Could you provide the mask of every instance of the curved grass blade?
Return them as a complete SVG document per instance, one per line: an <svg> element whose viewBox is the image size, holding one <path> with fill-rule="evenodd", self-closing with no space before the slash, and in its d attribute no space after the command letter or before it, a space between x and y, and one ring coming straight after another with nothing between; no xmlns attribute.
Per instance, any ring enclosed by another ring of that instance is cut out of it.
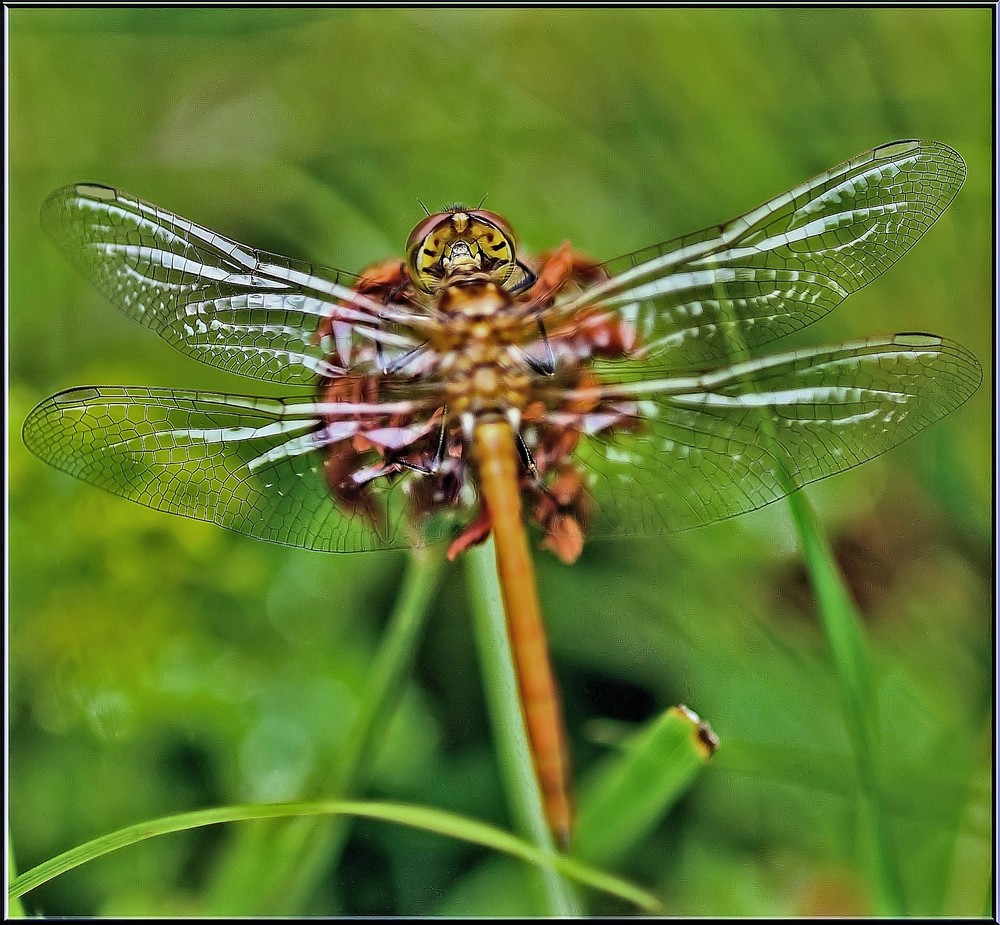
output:
<svg viewBox="0 0 1000 925"><path fill-rule="evenodd" d="M10 896L8 899L8 906L6 912L10 918L22 918L26 917L26 912L23 905L18 897ZM7 834L7 872L8 882L12 882L15 878L16 874L16 863L9 832Z"/></svg>
<svg viewBox="0 0 1000 925"><path fill-rule="evenodd" d="M660 907L659 901L649 893L621 879L574 860L540 849L504 831L480 822L432 808L404 804L342 801L311 801L292 803L236 805L173 815L126 827L92 840L59 855L21 874L9 885L8 898L12 901L53 878L97 858L152 837L227 822L323 814L352 816L387 821L462 840L513 856L536 865L557 870L560 874L592 888L624 899L647 911L657 911Z"/></svg>

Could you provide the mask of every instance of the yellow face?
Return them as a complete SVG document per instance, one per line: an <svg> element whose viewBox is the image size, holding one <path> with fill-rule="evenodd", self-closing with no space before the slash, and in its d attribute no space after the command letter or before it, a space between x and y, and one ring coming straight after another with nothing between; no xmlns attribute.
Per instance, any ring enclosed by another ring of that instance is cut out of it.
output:
<svg viewBox="0 0 1000 925"><path fill-rule="evenodd" d="M427 294L436 292L445 278L457 272L484 272L501 287L510 288L509 282L519 285L524 276L523 269L516 259L513 232L500 215L484 210L453 210L432 214L413 229L407 243L407 261L412 282Z"/></svg>

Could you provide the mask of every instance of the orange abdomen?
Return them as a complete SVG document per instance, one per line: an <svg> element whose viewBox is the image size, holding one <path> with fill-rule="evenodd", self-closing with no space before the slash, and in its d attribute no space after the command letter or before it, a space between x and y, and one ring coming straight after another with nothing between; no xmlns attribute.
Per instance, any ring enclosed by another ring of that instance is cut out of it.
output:
<svg viewBox="0 0 1000 925"><path fill-rule="evenodd" d="M519 485L519 457L512 428L504 419L480 424L475 427L472 451L478 474L480 490L490 515L494 537L498 571L507 621L508 634L517 672L523 714L534 757L536 772L550 829L561 847L568 848L571 825L571 810L568 792L568 759L557 689L551 669L533 565L524 530Z"/></svg>

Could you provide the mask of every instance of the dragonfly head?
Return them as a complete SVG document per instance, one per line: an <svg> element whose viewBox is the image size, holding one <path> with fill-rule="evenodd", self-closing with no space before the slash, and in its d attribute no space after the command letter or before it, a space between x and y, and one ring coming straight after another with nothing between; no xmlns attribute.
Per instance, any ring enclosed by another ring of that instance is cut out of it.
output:
<svg viewBox="0 0 1000 925"><path fill-rule="evenodd" d="M459 274L483 274L512 294L534 283L534 274L516 259L514 234L505 220L495 213L483 209L466 210L458 205L447 210L430 215L414 228L407 241L407 262L412 282L425 292L433 294L442 286L445 280Z"/></svg>

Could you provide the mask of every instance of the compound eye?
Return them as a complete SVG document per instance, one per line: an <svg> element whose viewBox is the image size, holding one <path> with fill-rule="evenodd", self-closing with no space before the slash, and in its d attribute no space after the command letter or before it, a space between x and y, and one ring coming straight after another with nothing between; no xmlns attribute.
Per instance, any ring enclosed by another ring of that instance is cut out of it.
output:
<svg viewBox="0 0 1000 925"><path fill-rule="evenodd" d="M512 229L505 219L498 214L488 210L477 209L473 210L469 213L472 218L484 223L495 226L498 230L508 241L512 248L514 243L514 234Z"/></svg>
<svg viewBox="0 0 1000 925"><path fill-rule="evenodd" d="M412 282L427 294L436 292L448 271L448 260L457 242L465 242L465 261L470 261L481 270L485 271L501 286L507 287L517 265L513 232L505 220L495 213L480 209L466 211L459 206L448 210L430 215L415 227L408 238L406 256Z"/></svg>
<svg viewBox="0 0 1000 925"><path fill-rule="evenodd" d="M484 210L475 210L469 213L476 241L485 259L484 263L497 283L505 286L516 265L515 242L513 231L504 219L495 213Z"/></svg>
<svg viewBox="0 0 1000 925"><path fill-rule="evenodd" d="M423 241L428 235L433 230L439 225L447 221L451 218L452 212L448 211L433 214L427 217L414 227L407 240L406 247L407 253Z"/></svg>
<svg viewBox="0 0 1000 925"><path fill-rule="evenodd" d="M432 214L422 221L412 230L407 241L407 262L413 282L426 292L434 292L440 280L440 273L435 273L433 269L439 266L443 253L444 242L441 232L447 232L453 213L449 211Z"/></svg>

